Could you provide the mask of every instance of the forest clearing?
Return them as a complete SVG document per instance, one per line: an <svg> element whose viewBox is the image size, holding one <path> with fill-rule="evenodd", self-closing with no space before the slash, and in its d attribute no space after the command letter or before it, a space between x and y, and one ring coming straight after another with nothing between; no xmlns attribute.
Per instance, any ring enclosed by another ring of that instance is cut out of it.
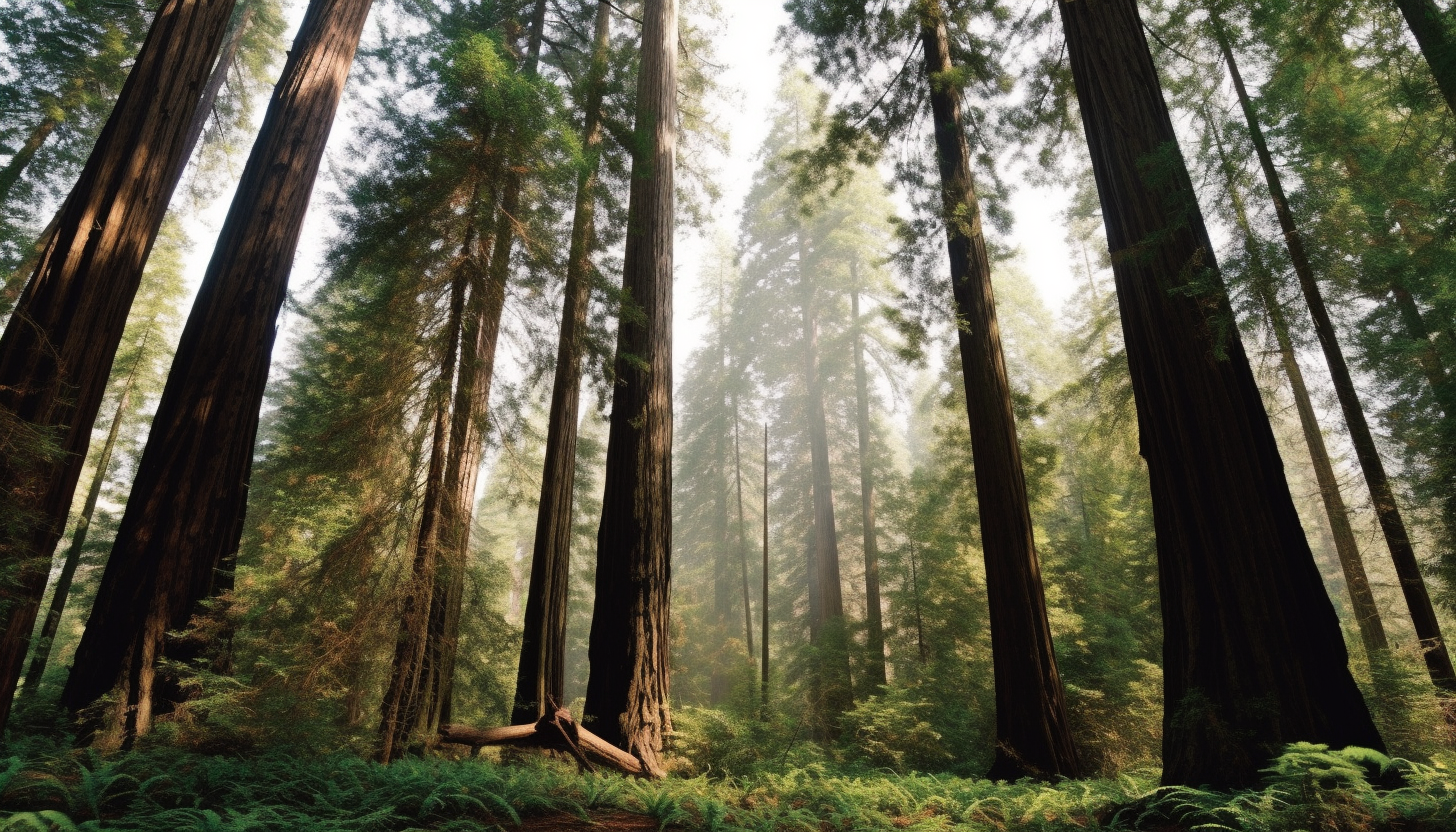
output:
<svg viewBox="0 0 1456 832"><path fill-rule="evenodd" d="M1436 0L0 0L0 830L1339 830L1456 830L1456 672L1444 634L1456 625L1456 12Z"/></svg>

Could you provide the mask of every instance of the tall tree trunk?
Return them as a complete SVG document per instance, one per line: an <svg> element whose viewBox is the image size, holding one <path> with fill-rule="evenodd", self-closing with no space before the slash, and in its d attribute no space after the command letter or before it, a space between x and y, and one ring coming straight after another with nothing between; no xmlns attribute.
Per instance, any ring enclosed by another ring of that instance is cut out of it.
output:
<svg viewBox="0 0 1456 832"><path fill-rule="evenodd" d="M1295 740L1379 748L1384 745L1349 671L1343 636L1298 518L1258 387L1234 327L1232 310L1219 282L1214 256L1149 53L1135 0L1083 0L1058 5L1106 227L1139 423L1141 452L1148 465L1157 541L1164 634L1164 784L1234 788L1256 783L1266 762Z"/></svg>
<svg viewBox="0 0 1456 832"><path fill-rule="evenodd" d="M1292 342L1289 325L1277 295L1272 272L1259 249L1234 172L1235 168L1225 149L1216 124L1205 111L1205 119L1212 132L1226 187L1254 274L1254 288L1275 336L1283 369L1289 383L1348 591L1354 618L1368 657L1374 659L1377 653L1388 649L1388 642L1338 482Z"/></svg>
<svg viewBox="0 0 1456 832"><path fill-rule="evenodd" d="M769 629L769 489L768 443L768 427L766 423L764 427L763 450L762 524L761 605L761 624L760 687L761 703L764 719L768 717L770 672Z"/></svg>
<svg viewBox="0 0 1456 832"><path fill-rule="evenodd" d="M64 529L94 423L144 265L163 218L190 118L226 28L234 0L163 0L118 100L57 222L56 230L41 256L0 341L0 571L5 575L0 595L0 729L6 721L57 542Z"/></svg>
<svg viewBox="0 0 1456 832"><path fill-rule="evenodd" d="M718 661L713 661L710 673L710 704L718 705L726 701L731 691L731 677L727 663L726 645L730 640L734 583L731 566L729 538L729 501L727 471L727 432L719 429L712 431L713 454L706 473L714 487L714 507L710 534L713 541L713 578L714 640L724 651ZM726 365L727 353L724 332L719 328L716 361L718 414L720 418L728 415L729 403L726 399ZM721 317L723 303L721 283L719 289L719 312Z"/></svg>
<svg viewBox="0 0 1456 832"><path fill-rule="evenodd" d="M916 632L917 651L920 664L924 666L928 660L928 651L924 636L924 630L921 598L918 575L918 568L914 540L908 542L911 587L914 609Z"/></svg>
<svg viewBox="0 0 1456 832"><path fill-rule="evenodd" d="M1421 645L1429 675L1437 687L1456 693L1456 674L1412 544L1337 336L1284 192L1280 178L1237 65L1227 31L1216 14L1210 14L1214 32L1225 58L1293 265L1331 375L1332 381L1354 446Z"/></svg>
<svg viewBox="0 0 1456 832"><path fill-rule="evenodd" d="M181 338L91 616L61 702L75 712L120 684L124 738L147 732L153 714L170 703L154 701L153 679L159 655L184 661L205 647L192 638L168 645L165 633L185 628L200 603L231 577L219 575L239 546L258 420L281 306L314 181L371 0L311 0L280 78Z"/></svg>
<svg viewBox="0 0 1456 832"><path fill-rule="evenodd" d="M638 757L649 772L663 774L660 753L663 735L672 729L669 708L669 653L672 402L671 349L678 26L677 0L646 0L643 9L642 57L637 92L634 147L622 289L638 314L620 316L601 523L599 531L594 610L589 642L590 673L585 710L591 730Z"/></svg>
<svg viewBox="0 0 1456 832"><path fill-rule="evenodd" d="M407 683L413 688L414 718L409 729L432 744L440 725L449 722L453 697L454 670L458 651L459 628L478 476L483 448L496 349L508 275L512 219L502 210L496 214L494 234L477 244L473 234L468 233L461 263L466 276L467 300L459 330L459 369L450 406L450 424L445 464L440 489L440 517L435 544L435 568L427 582L429 602L423 657L416 677ZM471 193L471 210L477 210L480 190L478 183ZM490 248L489 260L482 264L476 251Z"/></svg>
<svg viewBox="0 0 1456 832"><path fill-rule="evenodd" d="M96 465L96 470L53 592L51 602L39 636L35 639L33 653L20 695L31 698L38 691L68 599L69 594L84 548L92 518L102 490L113 451L123 420L127 413L135 378L145 353L145 338L141 354L130 370L118 401L111 425Z"/></svg>
<svg viewBox="0 0 1456 832"><path fill-rule="evenodd" d="M64 203L31 245L30 252L12 272L6 277L3 289L0 289L0 315L8 314L11 310L48 249L65 209Z"/></svg>
<svg viewBox="0 0 1456 832"><path fill-rule="evenodd" d="M446 504L445 471L447 462L450 421L451 390L456 371L474 235L472 225L467 230L460 261L452 278L449 313L445 330L445 349L432 397L436 407L433 415L431 450L427 466L420 522L417 530L410 579L405 591L390 679L381 704L380 761L388 763L402 756L419 718L419 681L427 650L432 597L439 557L439 541L445 521Z"/></svg>
<svg viewBox="0 0 1456 832"><path fill-rule="evenodd" d="M517 217L522 183L518 172L507 170L485 280L474 283L464 326L464 351L454 406L439 563L430 591L430 610L425 657L418 682L420 701L418 731L432 743L440 724L449 720L453 695L454 671L476 485L482 449L496 349L510 268L512 246L517 235ZM523 75L536 76L543 31L545 0L538 0L529 32Z"/></svg>
<svg viewBox="0 0 1456 832"><path fill-rule="evenodd" d="M1449 13L1443 12L1433 0L1396 0L1396 4L1402 13L1422 53L1425 57L1439 89L1449 108L1456 115L1456 36Z"/></svg>
<svg viewBox="0 0 1456 832"><path fill-rule="evenodd" d="M254 12L254 7L249 5L243 11L228 37L198 101L181 150L177 158L173 182L167 193L174 191L198 142L242 40ZM32 245L31 253L6 279L0 291L0 314L7 312L19 296L48 247L58 225L64 206L52 219ZM0 193L0 203L5 197Z"/></svg>
<svg viewBox="0 0 1456 832"><path fill-rule="evenodd" d="M582 135L587 164L578 179L563 298L563 307L546 441L541 490L511 723L530 724L546 714L548 701L564 702L566 638L571 546L583 341L591 290L592 265L591 256L595 243L595 202L602 135L602 103L607 64L612 6L605 0L598 3Z"/></svg>
<svg viewBox="0 0 1456 832"><path fill-rule="evenodd" d="M817 655L812 691L816 731L826 740L839 736L838 717L853 708L853 692L848 645L849 633L844 612L826 418L818 351L818 324L815 291L805 272L805 248L800 231L799 258L808 444L810 449L813 515L813 571L810 579L817 588L819 603L812 633Z"/></svg>
<svg viewBox="0 0 1456 832"><path fill-rule="evenodd" d="M59 119L47 115L33 128L22 144L0 170L0 206L8 200L11 191L44 143L59 124Z"/></svg>
<svg viewBox="0 0 1456 832"><path fill-rule="evenodd" d="M867 646L869 657L870 683L882 687L887 684L887 677L879 579L879 563L875 519L874 480L871 456L868 380L864 357L863 332L858 289L851 290L851 310L854 328L854 360L856 384L858 450L859 454L866 600Z"/></svg>
<svg viewBox="0 0 1456 832"><path fill-rule="evenodd" d="M1081 766L1070 731L1047 615L1008 380L997 322L990 268L970 166L970 153L961 117L961 90L955 85L948 32L939 0L925 0L920 27L938 156L951 276L974 463L987 587L995 676L997 721L996 755L989 778L1080 776Z"/></svg>
<svg viewBox="0 0 1456 832"><path fill-rule="evenodd" d="M732 406L734 425L734 460L738 523L738 533L742 590L742 599L745 627L745 641L747 654L751 661L755 653L752 626L752 615L749 583L745 509L743 500L742 471L739 436L738 401L735 392Z"/></svg>
<svg viewBox="0 0 1456 832"><path fill-rule="evenodd" d="M1435 339L1413 295L1398 278L1390 280L1391 293L1409 340L1418 345L1416 359L1440 412L1440 421L1436 441L1430 457L1437 481L1441 483L1440 505L1442 517L1442 531L1439 548L1444 573L1449 576L1456 565L1456 381L1448 372ZM1451 607L1452 601L1448 593L1447 605Z"/></svg>

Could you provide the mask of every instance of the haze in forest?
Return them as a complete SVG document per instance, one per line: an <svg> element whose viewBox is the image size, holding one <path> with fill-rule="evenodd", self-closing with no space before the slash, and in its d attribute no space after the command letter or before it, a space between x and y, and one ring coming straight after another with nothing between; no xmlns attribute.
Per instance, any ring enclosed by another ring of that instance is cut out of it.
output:
<svg viewBox="0 0 1456 832"><path fill-rule="evenodd" d="M1079 0L1075 3L650 0L0 0L0 809L4 828L859 828L1444 829L1456 815L1456 672L1445 637L1456 624L1456 225L1456 15L1443 0Z"/></svg>

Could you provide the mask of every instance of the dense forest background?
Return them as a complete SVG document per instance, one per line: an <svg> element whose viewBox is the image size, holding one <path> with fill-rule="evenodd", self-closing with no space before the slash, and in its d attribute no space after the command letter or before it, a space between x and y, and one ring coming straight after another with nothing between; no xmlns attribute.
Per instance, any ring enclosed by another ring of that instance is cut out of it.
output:
<svg viewBox="0 0 1456 832"><path fill-rule="evenodd" d="M776 43L777 83L767 112L740 112L724 76L726 17L751 12L711 0L309 0L306 12L274 0L0 0L0 411L0 562L4 618L1 801L16 828L457 828L578 815L618 828L790 828L1152 826L1163 828L1442 828L1456 821L1456 675L1443 637L1456 623L1456 17L1437 0L1084 0L1042 3L790 0ZM544 726L560 706L662 786L570 773L577 739L545 758L495 745L497 726ZM1065 195L1034 207L1068 253L1059 312L1040 295L1012 233L1017 190ZM725 182L733 120L764 122L750 180ZM1119 131L1143 125L1165 141L1118 169ZM694 253L675 275L672 238Z"/></svg>

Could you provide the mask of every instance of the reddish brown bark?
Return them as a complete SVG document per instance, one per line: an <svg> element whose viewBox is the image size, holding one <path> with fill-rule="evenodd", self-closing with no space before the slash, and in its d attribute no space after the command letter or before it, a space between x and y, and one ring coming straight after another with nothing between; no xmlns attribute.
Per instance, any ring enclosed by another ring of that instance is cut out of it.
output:
<svg viewBox="0 0 1456 832"><path fill-rule="evenodd" d="M1255 784L1268 760L1296 741L1383 748L1383 743L1349 671L1342 633L1297 516L1258 387L1232 324L1232 311L1219 283L1213 251L1181 156L1134 0L1081 0L1058 4L1106 227L1140 429L1141 452L1148 465L1157 541L1164 634L1164 784L1233 788Z"/></svg>
<svg viewBox="0 0 1456 832"><path fill-rule="evenodd" d="M638 82L634 147L622 289L639 314L620 316L612 409L607 450L602 522L599 530L594 612L589 641L590 672L585 711L589 728L640 759L649 771L662 772L660 753L663 735L671 730L668 695L669 655L672 402L671 354L677 70L677 0L647 0L643 9L642 59Z"/></svg>
<svg viewBox="0 0 1456 832"><path fill-rule="evenodd" d="M584 110L583 147L589 161L578 180L563 298L563 307L545 449L542 482L512 716L512 723L523 724L545 715L547 701L564 701L567 611L583 341L590 295L592 269L591 255L595 242L595 195L602 131L601 116L611 19L611 5L604 0L598 3L591 67Z"/></svg>
<svg viewBox="0 0 1456 832"><path fill-rule="evenodd" d="M940 170L943 205L978 500L994 662L997 716L996 756L988 776L995 778L1078 776L1082 770L1070 731L1047 615L1008 380L1000 341L989 262L970 165L970 153L961 118L961 93L948 75L954 71L947 28L938 1L926 5L921 32Z"/></svg>
<svg viewBox="0 0 1456 832"><path fill-rule="evenodd" d="M223 573L239 544L256 432L276 328L298 239L330 129L372 0L312 0L270 103L180 342L97 597L61 701L76 712L118 685L118 726L125 740L148 731L153 716L171 706L166 697L155 697L156 660L164 654L183 661L206 645L166 643L166 631L186 628L198 605L231 577Z"/></svg>
<svg viewBox="0 0 1456 832"><path fill-rule="evenodd" d="M63 561L41 631L34 641L33 652L20 695L26 697L35 695L49 661L53 645L85 543L123 420L127 413L134 381L142 359L139 355L128 376L117 404L109 431L96 464L96 469L70 544Z"/></svg>
<svg viewBox="0 0 1456 832"><path fill-rule="evenodd" d="M386 763L403 756L422 713L421 678L429 647L432 606L449 497L445 479L449 447L453 382L455 378L471 270L479 267L473 261L474 225L468 225L452 278L449 309L444 331L444 352L432 395L435 410L432 415L430 455L428 459L409 582L405 587L392 670L381 704L380 759Z"/></svg>
<svg viewBox="0 0 1456 832"><path fill-rule="evenodd" d="M188 124L228 22L234 0L165 0L157 10L153 25L92 153L70 195L0 341L0 570L6 574L0 597L0 728L6 721L47 576L51 556L63 530L126 318L170 197L174 171L183 152Z"/></svg>
<svg viewBox="0 0 1456 832"><path fill-rule="evenodd" d="M419 728L423 735L432 736L451 715L455 662L459 644L459 628L476 492L488 417L489 396L506 289L514 230L514 205L504 205L498 215L489 265L485 272L474 277L462 331L462 354L453 407L448 460L445 473L445 500L438 568L432 592L428 642L421 682L422 718Z"/></svg>

